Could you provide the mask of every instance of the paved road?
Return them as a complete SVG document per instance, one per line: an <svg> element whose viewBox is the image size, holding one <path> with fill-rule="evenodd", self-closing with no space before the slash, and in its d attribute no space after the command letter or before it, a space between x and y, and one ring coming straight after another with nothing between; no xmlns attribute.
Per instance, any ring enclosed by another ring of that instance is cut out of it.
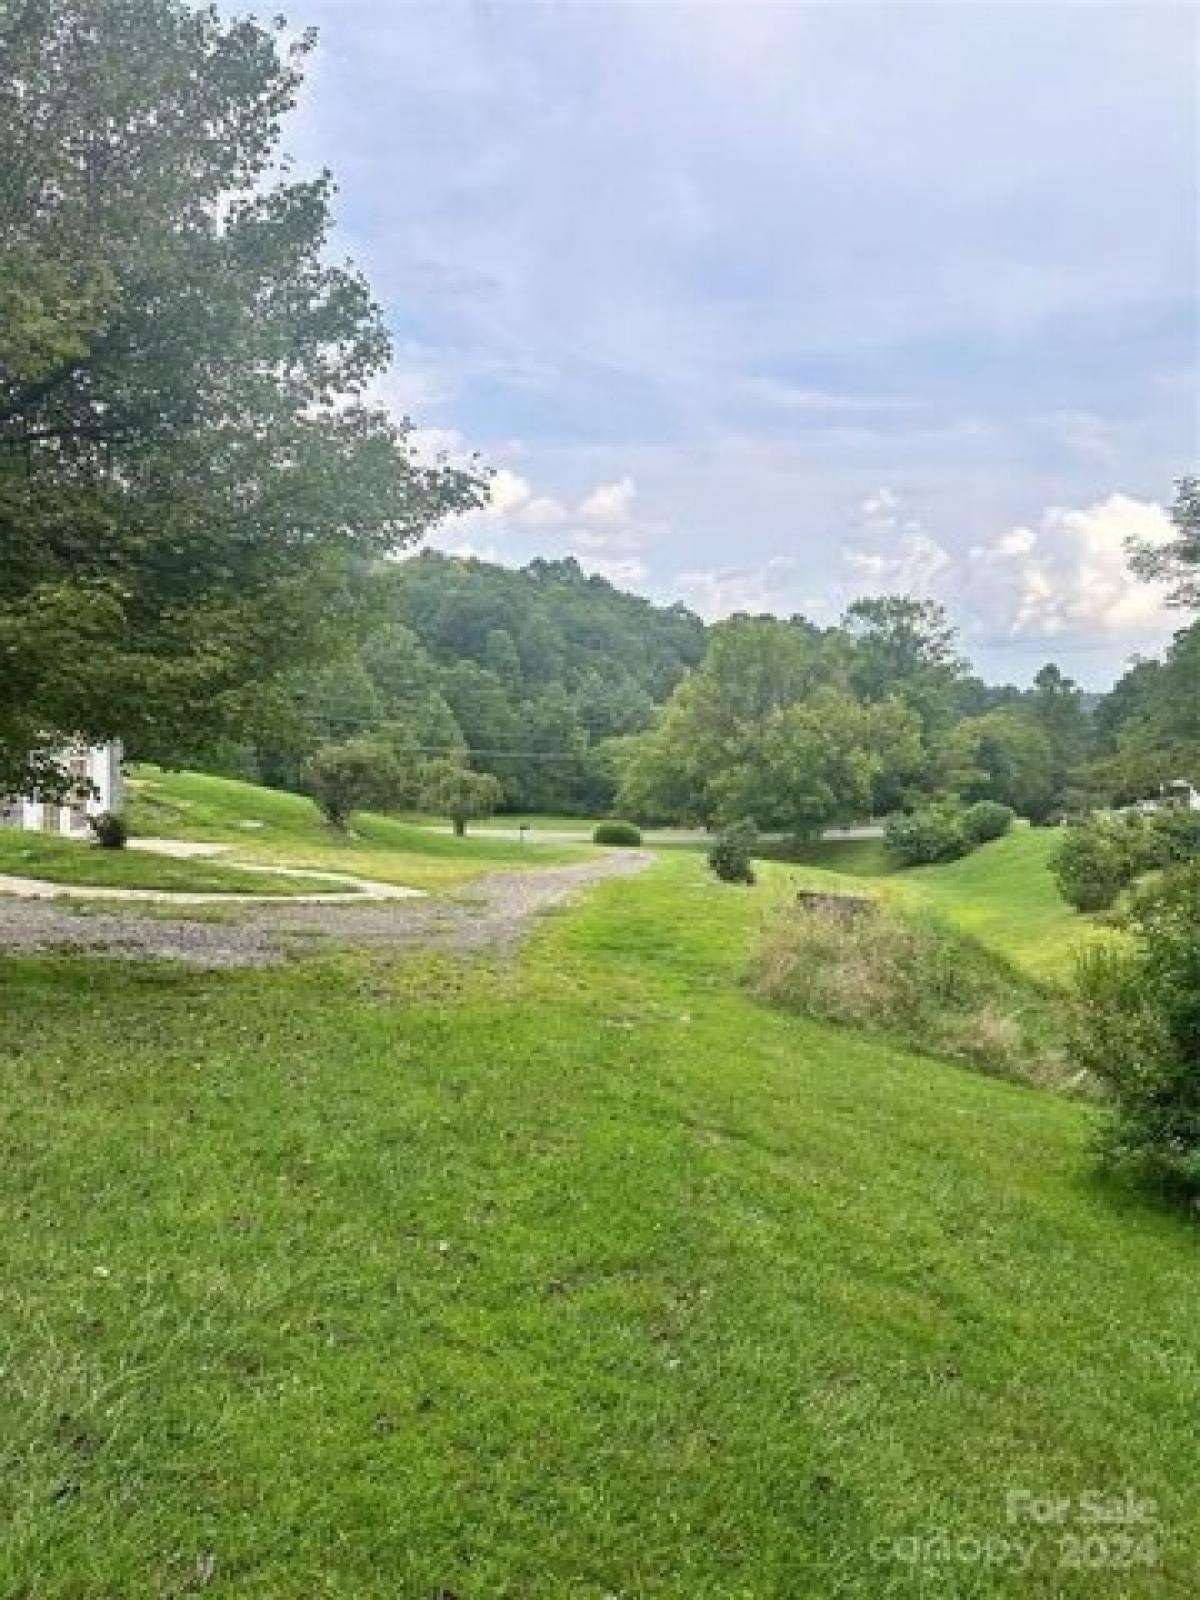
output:
<svg viewBox="0 0 1200 1600"><path fill-rule="evenodd" d="M476 837L491 837L512 840L523 839L531 843L591 843L593 827L562 829L511 826L489 827L476 829ZM687 846L711 844L715 836L713 832L700 829L646 829L642 836L647 847ZM881 838L884 833L883 824L869 823L843 828L832 828L822 831L821 838L828 841ZM776 832L763 832L760 837L769 841L784 841L792 835ZM419 824L433 831L444 832L444 828L429 824Z"/></svg>
<svg viewBox="0 0 1200 1600"><path fill-rule="evenodd" d="M500 873L479 878L453 897L364 902L366 896L343 897L340 904L274 900L230 907L231 917L218 922L171 917L169 905L161 915L88 910L60 900L0 898L0 949L31 951L52 949L133 959L162 958L210 968L265 966L320 942L465 951L512 948L539 914L563 903L597 881L639 872L654 858L643 851L623 851L577 865ZM220 896L223 906L235 897Z"/></svg>

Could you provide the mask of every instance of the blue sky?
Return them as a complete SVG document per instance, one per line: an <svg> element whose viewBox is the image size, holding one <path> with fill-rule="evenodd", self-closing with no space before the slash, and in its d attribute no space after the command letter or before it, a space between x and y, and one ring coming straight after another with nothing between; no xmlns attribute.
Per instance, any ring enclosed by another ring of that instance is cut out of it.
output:
<svg viewBox="0 0 1200 1600"><path fill-rule="evenodd" d="M336 243L368 270L396 338L396 366L380 394L419 425L430 448L477 449L498 472L492 509L444 532L439 542L507 561L568 551L620 583L718 615L745 607L833 619L855 592L897 588L942 598L962 626L967 649L991 676L1022 679L1049 656L1098 686L1134 651L1158 648L1180 620L1127 576L1120 551L1126 533L1162 537L1173 477L1197 464L1197 11L1186 6L557 3L297 0L289 20L319 26L322 41L300 111L284 142L304 165L328 163L340 181Z"/></svg>

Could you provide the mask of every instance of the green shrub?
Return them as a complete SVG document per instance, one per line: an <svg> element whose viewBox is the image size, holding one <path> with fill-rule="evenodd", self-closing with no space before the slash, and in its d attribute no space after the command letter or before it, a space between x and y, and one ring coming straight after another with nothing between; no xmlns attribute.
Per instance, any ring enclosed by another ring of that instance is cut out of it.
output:
<svg viewBox="0 0 1200 1600"><path fill-rule="evenodd" d="M1164 865L1183 864L1200 859L1200 811L1160 811L1151 819L1151 828L1161 844Z"/></svg>
<svg viewBox="0 0 1200 1600"><path fill-rule="evenodd" d="M1101 1144L1105 1163L1155 1187L1200 1204L1200 861L1173 871L1137 893L1123 920L1134 942L1131 952L1102 947L1084 953L1078 963L1071 1043L1078 1063L1108 1087L1115 1103Z"/></svg>
<svg viewBox="0 0 1200 1600"><path fill-rule="evenodd" d="M401 780L394 756L386 747L367 739L355 739L338 744L327 744L318 749L309 761L305 775L306 787L328 822L338 830L346 830L353 811L367 809L385 809L396 800Z"/></svg>
<svg viewBox="0 0 1200 1600"><path fill-rule="evenodd" d="M465 837L468 822L489 815L497 809L503 797L503 787L493 774L473 771L457 759L439 758L426 763L421 775L420 798L422 806L450 818L456 837Z"/></svg>
<svg viewBox="0 0 1200 1600"><path fill-rule="evenodd" d="M597 845L620 846L639 846L642 842L641 830L631 822L615 821L602 822L596 826L593 835L593 843Z"/></svg>
<svg viewBox="0 0 1200 1600"><path fill-rule="evenodd" d="M127 844L129 836L128 826L123 818L118 814L106 811L89 819L89 825L97 844L106 849L123 849Z"/></svg>
<svg viewBox="0 0 1200 1600"><path fill-rule="evenodd" d="M956 804L943 802L928 805L909 813L898 813L889 818L885 828L885 847L889 855L901 865L914 865L952 860L967 854L973 846L964 827L964 814Z"/></svg>
<svg viewBox="0 0 1200 1600"><path fill-rule="evenodd" d="M727 826L718 836L708 853L708 864L717 877L725 882L754 885L756 878L752 863L753 852L758 838L757 825L749 818Z"/></svg>
<svg viewBox="0 0 1200 1600"><path fill-rule="evenodd" d="M1068 825L1049 865L1063 897L1080 912L1108 910L1139 875L1163 865L1170 858L1162 837L1136 813L1123 816L1098 816Z"/></svg>
<svg viewBox="0 0 1200 1600"><path fill-rule="evenodd" d="M983 800L968 807L962 817L962 826L969 842L977 845L997 839L1007 834L1014 823L1016 814L1013 808L998 802Z"/></svg>
<svg viewBox="0 0 1200 1600"><path fill-rule="evenodd" d="M887 906L848 909L804 901L780 916L762 941L752 972L752 985L760 997L815 1019L889 1031L919 1050L966 1060L996 1072L1042 1082L1065 1082L1055 1000L971 937L931 917L907 915Z"/></svg>

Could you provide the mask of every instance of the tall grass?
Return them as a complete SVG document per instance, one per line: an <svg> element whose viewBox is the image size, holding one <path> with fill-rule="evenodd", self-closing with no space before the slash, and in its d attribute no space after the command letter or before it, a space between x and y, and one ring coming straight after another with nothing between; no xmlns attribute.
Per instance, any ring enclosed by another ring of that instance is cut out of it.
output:
<svg viewBox="0 0 1200 1600"><path fill-rule="evenodd" d="M1058 1087L1082 1088L1086 1079L1070 1070L1061 1045L1061 1003L1058 997L1025 976L973 938L930 914L907 913L891 906L800 902L785 909L768 928L752 963L751 984L758 997L812 1018L890 1033L926 1051L965 1061L993 1072Z"/></svg>

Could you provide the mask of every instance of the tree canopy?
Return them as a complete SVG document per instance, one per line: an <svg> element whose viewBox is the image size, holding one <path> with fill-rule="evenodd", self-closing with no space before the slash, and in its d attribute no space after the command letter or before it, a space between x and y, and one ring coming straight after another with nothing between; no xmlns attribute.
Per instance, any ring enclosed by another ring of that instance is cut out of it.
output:
<svg viewBox="0 0 1200 1600"><path fill-rule="evenodd" d="M847 638L837 630L822 631L800 620L738 617L713 627L704 661L673 695L653 730L630 746L623 759L619 803L622 809L649 819L726 823L751 815L760 826L807 834L834 820L852 820L870 810L873 781L888 760L910 768L919 764L921 732L918 716L894 696L871 704L853 695Z"/></svg>
<svg viewBox="0 0 1200 1600"><path fill-rule="evenodd" d="M0 6L0 605L0 788L28 782L27 752L55 736L124 737L140 754L190 755L247 724L265 683L327 648L358 615L362 574L372 562L409 544L446 514L479 502L484 486L476 472L423 463L410 447L407 428L365 402L366 387L389 361L388 337L366 281L353 267L328 260L331 177L291 178L279 157L280 126L295 100L312 35L288 43L283 29L166 0L5 0Z"/></svg>
<svg viewBox="0 0 1200 1600"><path fill-rule="evenodd" d="M342 659L321 672L296 672L286 683L287 709L275 712L236 750L222 752L226 770L295 787L319 742L367 736L385 742L418 787L421 762L448 756L499 779L503 803L513 809L593 813L607 809L614 787L607 751L615 740L648 727L657 702L670 692L704 651L705 630L699 619L679 606L662 607L584 574L575 561L537 562L516 570L430 551L375 570L366 582L365 609L373 620L363 640L347 638Z"/></svg>

